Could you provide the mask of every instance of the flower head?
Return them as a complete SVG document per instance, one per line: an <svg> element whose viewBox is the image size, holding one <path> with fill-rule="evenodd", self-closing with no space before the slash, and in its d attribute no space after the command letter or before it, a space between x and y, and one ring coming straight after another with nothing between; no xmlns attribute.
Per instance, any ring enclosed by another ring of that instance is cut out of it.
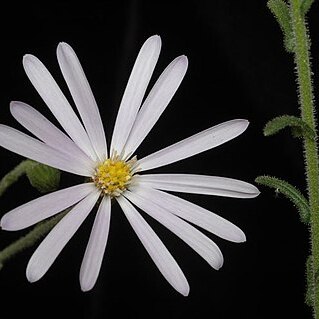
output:
<svg viewBox="0 0 319 319"><path fill-rule="evenodd" d="M107 159L100 164L96 167L95 172L92 179L95 184L97 188L101 189L102 193L111 197L119 196L127 189L131 182L134 174L134 167L137 161L135 157L127 161L123 160L117 155Z"/></svg>
<svg viewBox="0 0 319 319"><path fill-rule="evenodd" d="M111 212L111 200L118 202L129 222L161 273L176 290L186 296L189 292L189 285L180 267L159 238L135 207L139 208L173 232L200 255L215 269L219 269L223 263L222 253L214 242L189 223L194 224L224 239L235 242L245 242L245 235L238 227L214 213L169 193L167 191L245 198L252 198L259 194L257 187L242 181L220 177L186 174L144 174L147 170L167 165L223 144L244 132L248 125L248 121L239 119L228 121L208 129L142 158L138 157L135 152L163 112L178 88L187 70L188 62L186 56L179 56L167 66L143 102L144 95L160 53L161 41L160 36L152 36L142 46L132 71L120 105L109 150L107 145L102 122L95 99L76 54L67 43L59 43L57 50L57 56L60 67L74 101L81 120L76 114L49 72L37 58L31 55L24 55L23 66L31 82L62 127L64 132L58 128L31 106L21 102L12 102L10 106L11 113L18 122L37 138L31 137L6 125L0 125L0 145L18 154L61 170L90 178L88 182L51 193L20 206L5 214L1 220L1 227L6 230L17 230L25 228L54 215L69 207L73 207L50 232L35 251L28 264L26 273L29 281L34 282L42 277L97 203L99 203L95 219L80 270L80 283L83 291L91 290L97 280L107 241Z"/></svg>

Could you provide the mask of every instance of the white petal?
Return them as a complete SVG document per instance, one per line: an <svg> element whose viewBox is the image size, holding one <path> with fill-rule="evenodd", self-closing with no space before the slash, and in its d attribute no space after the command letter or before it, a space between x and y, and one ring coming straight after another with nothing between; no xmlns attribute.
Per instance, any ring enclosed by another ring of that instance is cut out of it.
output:
<svg viewBox="0 0 319 319"><path fill-rule="evenodd" d="M89 138L82 125L66 98L49 72L38 58L28 54L23 57L23 64L25 71L31 82L49 108L66 132L79 147L90 157L95 160L96 156L95 152L90 142Z"/></svg>
<svg viewBox="0 0 319 319"><path fill-rule="evenodd" d="M76 106L82 119L84 125L93 147L100 160L103 161L107 156L107 148L104 130L98 107L91 89L81 65L79 60L71 46L66 43L60 43L57 48L57 56L60 67Z"/></svg>
<svg viewBox="0 0 319 319"><path fill-rule="evenodd" d="M182 271L172 256L163 243L153 230L138 212L123 196L116 198L122 209L133 229L137 235L152 259L164 277L178 292L185 296L189 295L189 285Z"/></svg>
<svg viewBox="0 0 319 319"><path fill-rule="evenodd" d="M236 137L245 131L249 123L247 120L238 119L225 122L210 128L174 144L154 153L151 154L139 160L139 166L142 171L148 170L154 168L163 166L192 156L220 145Z"/></svg>
<svg viewBox="0 0 319 319"><path fill-rule="evenodd" d="M243 242L247 240L243 231L235 225L223 218L197 205L176 196L155 189L143 187L140 183L137 188L143 188L143 192L148 199L156 204L168 210L175 215L176 215L222 238L234 242ZM134 191L133 187L132 191Z"/></svg>
<svg viewBox="0 0 319 319"><path fill-rule="evenodd" d="M30 282L34 282L40 279L45 274L67 243L75 233L92 209L96 202L99 196L99 192L95 190L75 206L69 213L65 215L59 223L55 226L41 243L32 256L27 266L26 273L27 278Z"/></svg>
<svg viewBox="0 0 319 319"><path fill-rule="evenodd" d="M80 283L82 291L88 291L92 289L98 277L100 270L103 258L108 236L110 223L111 209L111 201L109 196L104 196L98 210L87 246L82 263L80 271Z"/></svg>
<svg viewBox="0 0 319 319"><path fill-rule="evenodd" d="M29 105L22 102L14 101L10 103L10 109L11 113L16 120L23 126L38 138L48 145L56 149L61 152L69 154L69 156L74 157L80 159L84 162L89 162L93 167L94 163L67 135L66 135L48 120L40 113Z"/></svg>
<svg viewBox="0 0 319 319"><path fill-rule="evenodd" d="M136 119L131 131L127 142L125 146L125 152L129 154L134 152L144 139L155 124L171 100L179 86L186 72L188 65L188 61L186 56L180 56L171 62L161 75L150 92L137 115Z"/></svg>
<svg viewBox="0 0 319 319"><path fill-rule="evenodd" d="M54 215L80 201L95 189L94 183L85 183L60 190L43 196L31 201L12 210L5 214L1 219L1 228L5 230L10 230L10 231L23 229Z"/></svg>
<svg viewBox="0 0 319 319"><path fill-rule="evenodd" d="M234 179L222 177L201 175L183 174L148 174L146 175L140 175L135 177L137 181L153 188L162 190L180 192L201 194L221 196L237 198L253 198L259 195L259 190L253 185L246 182Z"/></svg>
<svg viewBox="0 0 319 319"><path fill-rule="evenodd" d="M193 249L215 269L219 269L223 263L223 257L221 252L217 245L210 239L194 227L178 217L172 214L164 208L156 204L148 199L142 188L136 188L133 192L127 191L123 195L137 206L159 222L179 237Z"/></svg>
<svg viewBox="0 0 319 319"><path fill-rule="evenodd" d="M19 131L7 126L0 124L0 146L18 154L47 165L72 173L83 176L92 176L93 170L90 162L86 162L64 153L62 153L51 147Z"/></svg>
<svg viewBox="0 0 319 319"><path fill-rule="evenodd" d="M141 48L133 68L122 99L118 113L113 133L111 145L111 153L114 149L120 155L122 151L135 120L138 111L140 107L147 87L159 56L161 45L161 40L159 36L155 35L147 39Z"/></svg>

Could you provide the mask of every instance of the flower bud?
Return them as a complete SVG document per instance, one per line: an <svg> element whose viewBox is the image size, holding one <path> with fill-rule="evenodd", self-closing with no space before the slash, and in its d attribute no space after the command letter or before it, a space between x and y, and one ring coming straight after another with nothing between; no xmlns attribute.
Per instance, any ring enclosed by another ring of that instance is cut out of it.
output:
<svg viewBox="0 0 319 319"><path fill-rule="evenodd" d="M44 193L50 192L55 190L58 188L60 181L60 176L61 174L59 170L57 169L34 161L33 164L28 167L26 171L26 174L32 186L36 188L39 192Z"/></svg>

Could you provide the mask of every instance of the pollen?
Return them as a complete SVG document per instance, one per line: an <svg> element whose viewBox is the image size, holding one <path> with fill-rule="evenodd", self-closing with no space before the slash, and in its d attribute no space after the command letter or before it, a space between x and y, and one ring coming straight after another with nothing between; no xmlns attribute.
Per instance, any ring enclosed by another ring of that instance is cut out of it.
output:
<svg viewBox="0 0 319 319"><path fill-rule="evenodd" d="M103 162L95 169L95 173L92 178L97 188L99 188L105 195L109 195L111 197L115 197L121 195L125 191L132 181L135 165L137 161L135 157L128 161L122 160L119 156L115 155L107 159Z"/></svg>

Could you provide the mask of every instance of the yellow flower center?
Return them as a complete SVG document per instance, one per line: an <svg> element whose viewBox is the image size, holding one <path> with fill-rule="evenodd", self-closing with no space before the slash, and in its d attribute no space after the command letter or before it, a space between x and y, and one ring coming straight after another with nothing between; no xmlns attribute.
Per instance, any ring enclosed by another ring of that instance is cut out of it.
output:
<svg viewBox="0 0 319 319"><path fill-rule="evenodd" d="M134 172L133 171L134 165L136 162L136 157L128 161L121 160L119 156L114 156L108 159L107 159L96 168L94 176L92 178L95 184L103 193L108 195L112 197L119 196L122 192L126 190L129 184L131 183Z"/></svg>

